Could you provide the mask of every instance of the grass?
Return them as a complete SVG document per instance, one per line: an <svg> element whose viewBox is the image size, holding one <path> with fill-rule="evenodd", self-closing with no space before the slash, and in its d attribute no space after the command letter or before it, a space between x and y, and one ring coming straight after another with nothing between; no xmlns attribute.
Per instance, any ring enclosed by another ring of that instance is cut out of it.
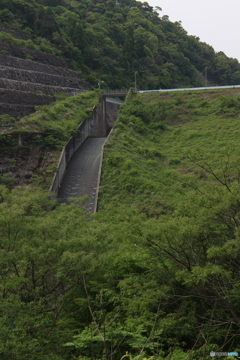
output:
<svg viewBox="0 0 240 360"><path fill-rule="evenodd" d="M3 115L0 119L0 144L1 148L18 148L18 138L15 133L27 133L28 142L27 146L33 147L36 146L41 146L47 155L47 159L41 163L41 169L36 170L36 173L32 180L36 185L49 188L62 148L69 139L76 131L82 121L86 118L91 116L93 107L99 104L99 93L97 91L77 95L73 97L60 96L58 101L50 105L39 107L36 112L23 118L19 121L12 122L12 119L7 115ZM5 184L12 188L12 180L1 176L0 184Z"/></svg>
<svg viewBox="0 0 240 360"><path fill-rule="evenodd" d="M111 136L104 153L103 168L99 201L99 209L103 209L110 202L130 204L140 208L150 203L155 206L157 202L170 204L177 201L179 195L184 187L191 191L195 183L202 186L208 182L216 180L215 175L224 182L225 176L232 181L238 179L240 152L238 144L240 133L240 97L238 89L231 90L225 89L224 90L194 91L163 94L159 93L140 94L129 98L121 108L117 125Z"/></svg>
<svg viewBox="0 0 240 360"><path fill-rule="evenodd" d="M37 132L45 134L45 142L48 142L43 145L56 147L54 146L62 147L69 137L74 134L79 125L83 120L91 115L93 107L97 105L99 101L99 97L98 92L88 92L83 94L79 94L72 97L66 98L57 101L51 105L40 106L36 108L36 112L21 119L14 128L14 131L29 132Z"/></svg>

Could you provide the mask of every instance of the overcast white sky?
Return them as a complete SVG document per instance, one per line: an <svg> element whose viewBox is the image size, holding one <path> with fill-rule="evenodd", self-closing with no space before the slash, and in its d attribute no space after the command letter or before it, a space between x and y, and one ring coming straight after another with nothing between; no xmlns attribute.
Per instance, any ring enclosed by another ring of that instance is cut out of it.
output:
<svg viewBox="0 0 240 360"><path fill-rule="evenodd" d="M162 10L159 14L160 16L167 15L169 16L169 20L173 22L178 21L182 21L182 27L187 31L189 35L194 35L200 38L200 41L205 42L213 47L216 52L222 51L229 57L237 58L240 62L240 42L239 38L240 30L240 0L228 0L226 1L220 0L142 0L142 2L146 1L152 7L158 6L162 8Z"/></svg>

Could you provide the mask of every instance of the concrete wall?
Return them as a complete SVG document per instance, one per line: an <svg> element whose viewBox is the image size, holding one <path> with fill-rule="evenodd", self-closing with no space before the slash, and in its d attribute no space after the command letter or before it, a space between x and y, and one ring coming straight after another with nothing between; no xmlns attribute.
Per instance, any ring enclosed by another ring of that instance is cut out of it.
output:
<svg viewBox="0 0 240 360"><path fill-rule="evenodd" d="M68 68L66 61L55 56L28 49L24 49L6 44L7 48L2 48L7 54L0 53L0 115L8 114L13 117L19 118L34 112L34 106L48 104L56 99L50 95L63 92L69 97L77 93L87 91L91 89L90 85L85 81L79 73ZM33 60L25 60L25 56L29 57Z"/></svg>
<svg viewBox="0 0 240 360"><path fill-rule="evenodd" d="M28 60L3 54L0 53L0 62L1 66L9 67L18 69L29 70L37 72L42 72L46 74L47 73L61 76L70 77L76 78L82 81L84 81L84 80L81 75L77 72L72 70L65 67L53 66L54 65L45 64L35 61Z"/></svg>
<svg viewBox="0 0 240 360"><path fill-rule="evenodd" d="M119 110L119 108L122 102L116 103L112 101L108 101L108 99L106 99L106 121L110 129L112 128L113 124L116 120L117 118L117 114Z"/></svg>
<svg viewBox="0 0 240 360"><path fill-rule="evenodd" d="M13 68L5 66L0 66L0 78L6 79L10 79L18 81L22 81L32 83L45 84L43 85L55 86L70 87L78 89L82 87L81 86L79 78L69 77L65 77L62 75L58 75L47 73L40 72L29 70Z"/></svg>
<svg viewBox="0 0 240 360"><path fill-rule="evenodd" d="M102 99L99 106L94 109L91 117L83 121L80 125L77 131L76 135L71 137L63 149L60 158L58 165L58 168L54 176L52 184L50 190L53 195L53 197L57 196L58 191L68 164L68 163L73 155L79 148L88 137L106 137L108 132L108 128L103 115L104 113L104 102Z"/></svg>
<svg viewBox="0 0 240 360"><path fill-rule="evenodd" d="M38 93L42 93L46 95L53 95L57 93L64 93L68 95L74 94L80 92L84 92L85 90L81 88L80 90L75 88L56 86L52 86L43 84L26 82L22 81L18 81L9 79L4 79L0 78L0 89L5 89L19 91L25 91Z"/></svg>
<svg viewBox="0 0 240 360"><path fill-rule="evenodd" d="M121 104L119 103L108 102L104 96L100 102L99 106L94 109L93 113L91 118L86 119L81 123L75 136L71 137L63 149L60 158L58 165L58 168L54 176L52 184L50 188L51 193L53 198L56 197L64 175L67 170L67 166L69 162L74 154L84 142L88 137L106 137L109 133L114 122L117 118L117 113ZM94 213L97 208L98 190L100 181L101 171L101 164L100 166L98 177L98 182L97 191L94 208ZM103 150L102 148L101 161L102 163Z"/></svg>
<svg viewBox="0 0 240 360"><path fill-rule="evenodd" d="M8 114L13 117L20 118L24 116L26 116L35 111L34 105L27 105L9 104L1 104L0 102L0 115L7 114Z"/></svg>
<svg viewBox="0 0 240 360"><path fill-rule="evenodd" d="M26 91L20 91L9 89L0 89L0 95L1 103L6 104L12 104L25 105L34 104L35 106L40 105L42 105L55 101L55 98L52 96L41 94L36 94L32 92Z"/></svg>

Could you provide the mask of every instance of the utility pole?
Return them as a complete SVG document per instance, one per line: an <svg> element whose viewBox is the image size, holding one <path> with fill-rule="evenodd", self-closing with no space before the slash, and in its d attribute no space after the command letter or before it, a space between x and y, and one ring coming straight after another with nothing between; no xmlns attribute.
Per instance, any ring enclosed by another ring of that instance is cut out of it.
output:
<svg viewBox="0 0 240 360"><path fill-rule="evenodd" d="M99 80L98 84L100 90L101 87L101 84L105 82L100 80Z"/></svg>
<svg viewBox="0 0 240 360"><path fill-rule="evenodd" d="M205 87L207 87L208 86L207 81L207 67L205 67Z"/></svg>
<svg viewBox="0 0 240 360"><path fill-rule="evenodd" d="M138 72L136 70L135 73L135 92L137 92L137 85L136 76Z"/></svg>

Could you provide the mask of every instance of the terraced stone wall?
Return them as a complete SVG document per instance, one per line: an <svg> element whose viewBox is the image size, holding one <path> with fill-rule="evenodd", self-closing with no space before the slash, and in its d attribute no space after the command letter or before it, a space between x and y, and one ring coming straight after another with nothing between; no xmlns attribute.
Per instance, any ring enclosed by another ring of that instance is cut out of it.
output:
<svg viewBox="0 0 240 360"><path fill-rule="evenodd" d="M78 72L69 69L65 60L52 55L29 49L25 49L12 45L0 43L0 47L1 51L0 56L0 115L8 114L13 117L18 118L29 114L33 112L35 106L48 104L54 101L56 93L64 93L68 96L74 95L81 92L88 91L91 89L90 85L85 81ZM28 56L32 60L26 59Z"/></svg>

